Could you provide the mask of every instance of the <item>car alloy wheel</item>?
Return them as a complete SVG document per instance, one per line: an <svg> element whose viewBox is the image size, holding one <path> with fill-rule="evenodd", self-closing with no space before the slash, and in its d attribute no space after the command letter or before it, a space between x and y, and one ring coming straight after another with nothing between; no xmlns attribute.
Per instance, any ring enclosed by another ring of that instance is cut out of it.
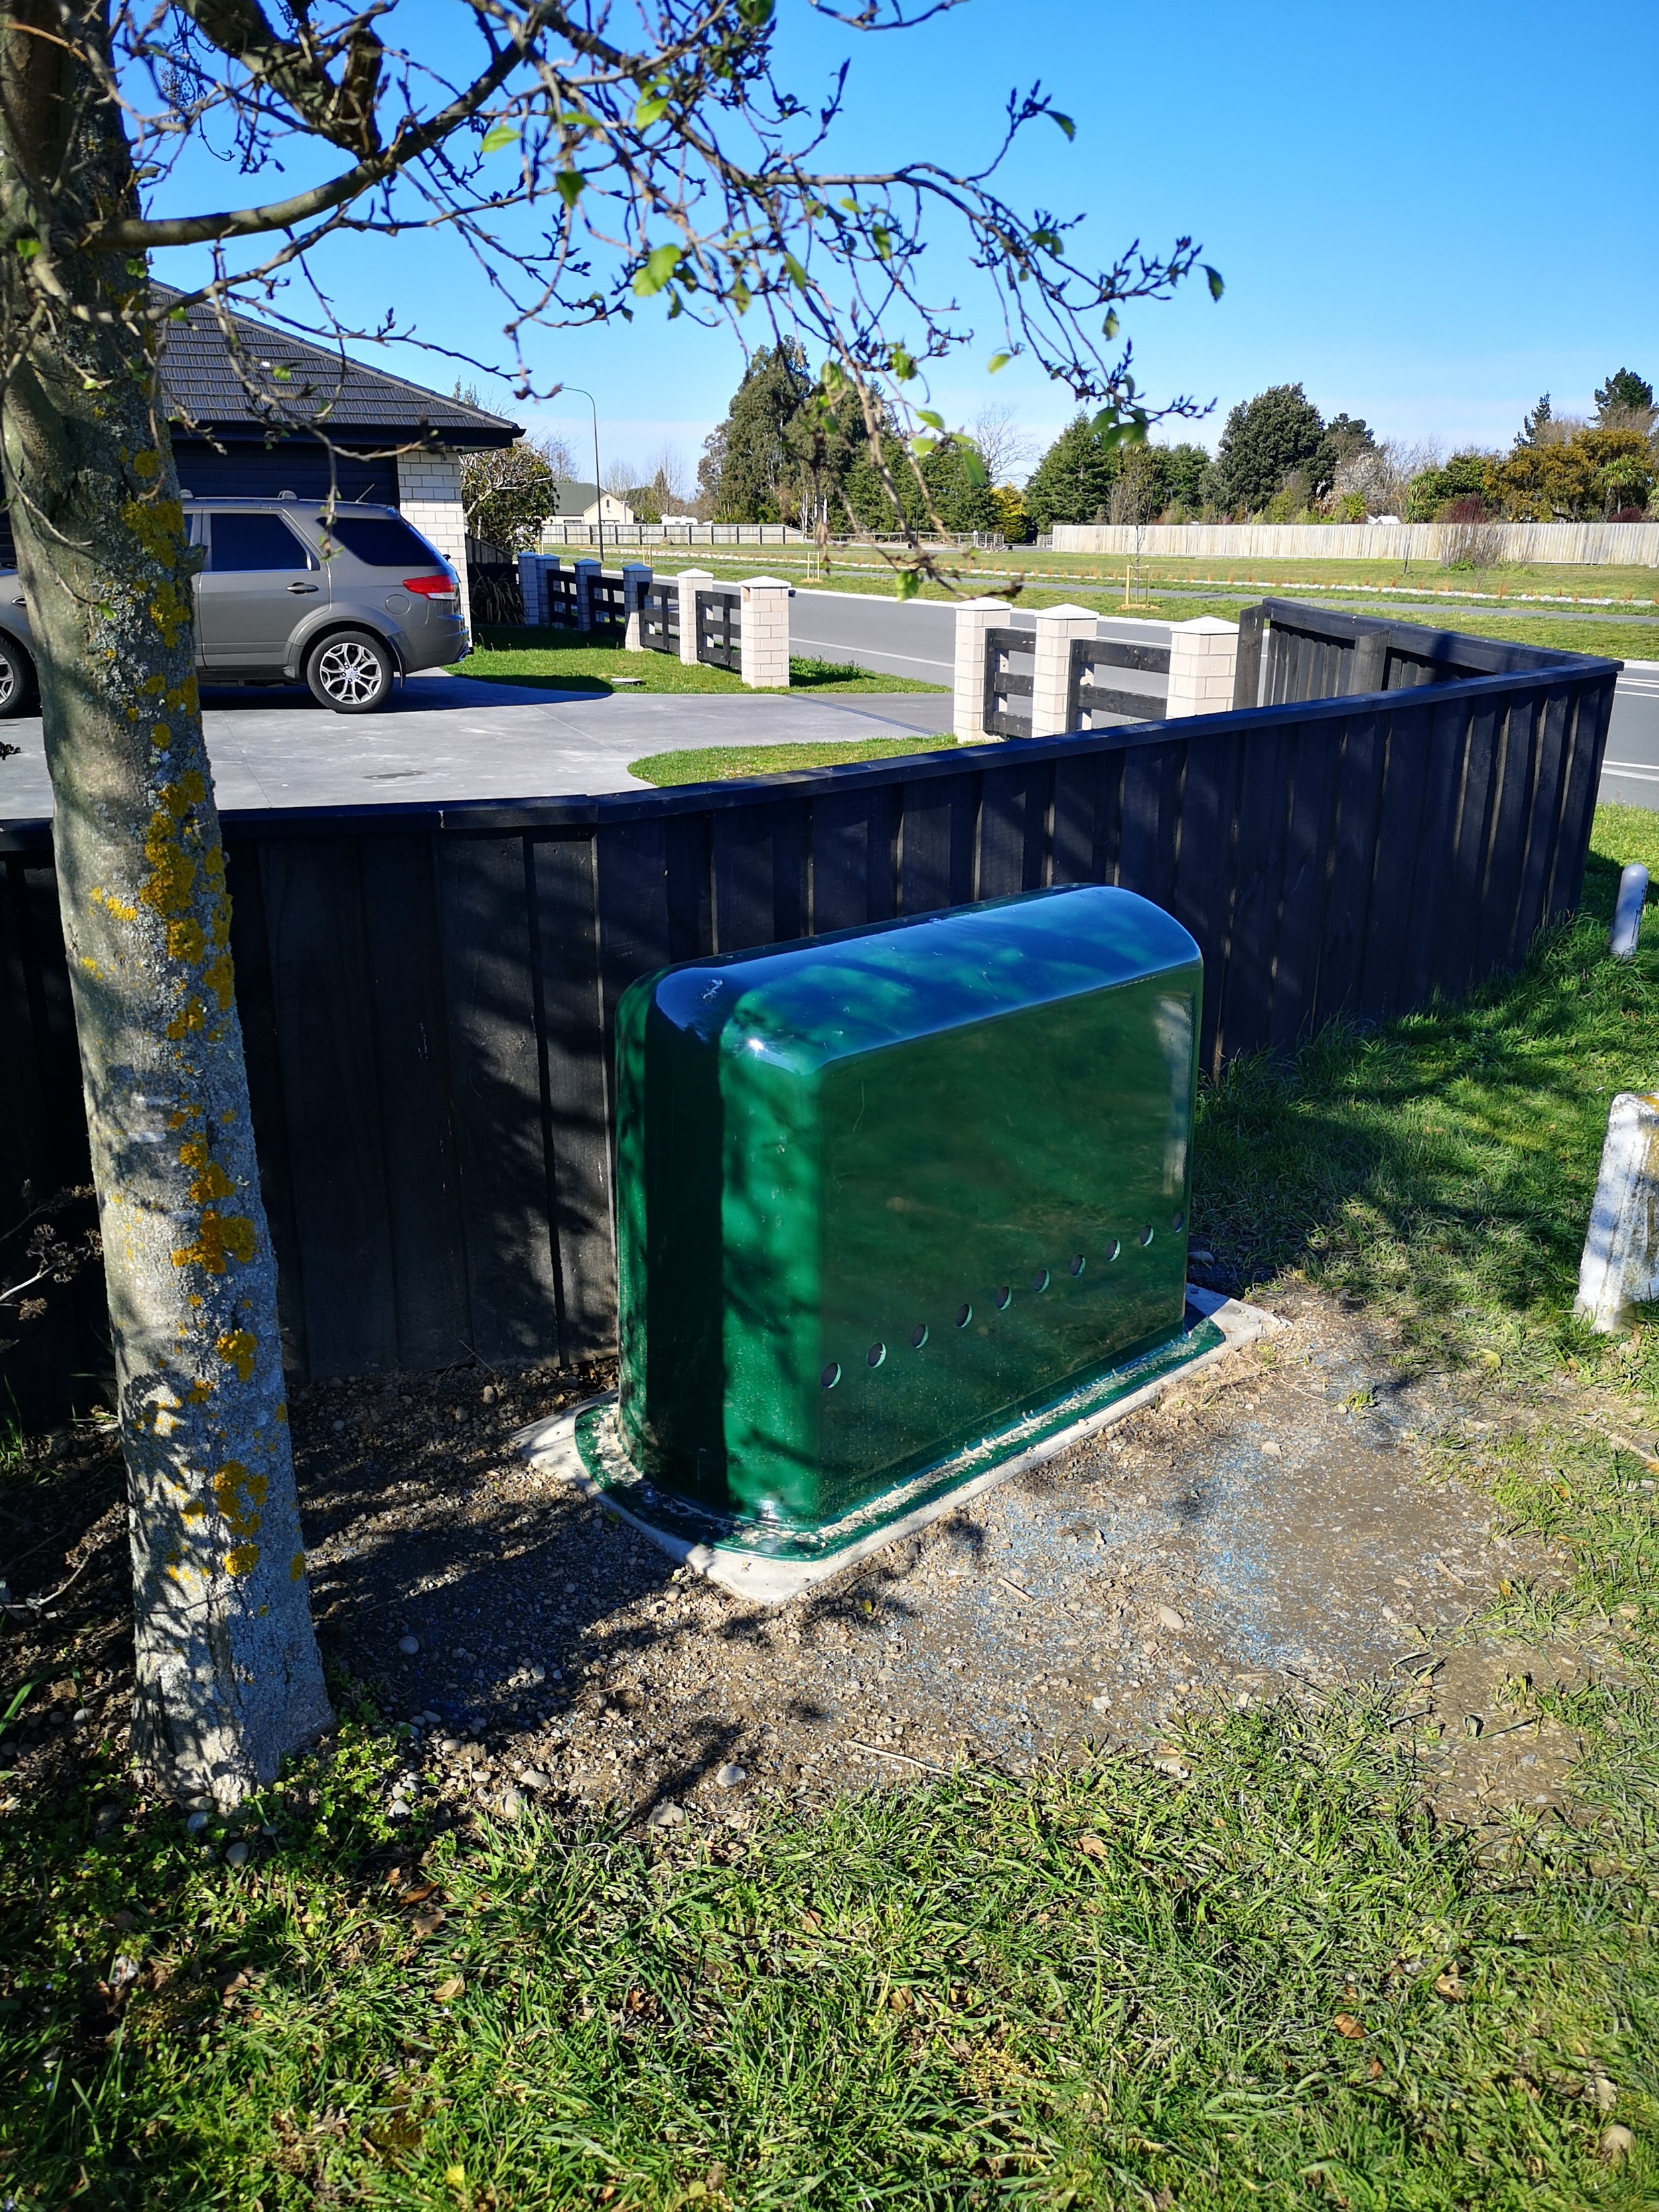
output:
<svg viewBox="0 0 1659 2212"><path fill-rule="evenodd" d="M314 695L339 712L364 712L377 705L390 688L392 669L384 648L362 633L339 635L326 641L314 653L308 672Z"/></svg>

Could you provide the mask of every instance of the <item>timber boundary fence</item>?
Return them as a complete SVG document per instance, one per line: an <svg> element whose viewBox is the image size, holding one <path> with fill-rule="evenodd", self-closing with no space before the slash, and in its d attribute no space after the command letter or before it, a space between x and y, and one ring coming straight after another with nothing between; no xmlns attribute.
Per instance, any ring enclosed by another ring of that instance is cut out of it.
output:
<svg viewBox="0 0 1659 2212"><path fill-rule="evenodd" d="M1538 930L1577 904L1618 665L1272 602L1240 637L1238 685L1263 705L716 785L583 799L232 813L225 817L237 983L264 1197L280 1264L286 1356L296 1376L579 1359L613 1343L612 1031L617 998L634 978L667 963L1073 881L1125 884L1174 912L1199 941L1206 963L1201 1058L1210 1070L1236 1054L1293 1047L1338 1015L1375 1023L1519 964ZM15 1212L88 1176L84 1123L47 823L0 829L0 1200ZM53 1350L59 1394L91 1358L84 1340Z"/></svg>

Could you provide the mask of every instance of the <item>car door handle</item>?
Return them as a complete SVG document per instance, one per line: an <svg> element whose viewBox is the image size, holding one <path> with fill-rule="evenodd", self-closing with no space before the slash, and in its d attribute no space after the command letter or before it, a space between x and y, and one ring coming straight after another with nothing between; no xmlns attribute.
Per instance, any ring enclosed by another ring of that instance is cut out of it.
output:
<svg viewBox="0 0 1659 2212"><path fill-rule="evenodd" d="M289 592L295 595L314 594L318 592L320 587L317 584L295 581L288 586Z"/></svg>

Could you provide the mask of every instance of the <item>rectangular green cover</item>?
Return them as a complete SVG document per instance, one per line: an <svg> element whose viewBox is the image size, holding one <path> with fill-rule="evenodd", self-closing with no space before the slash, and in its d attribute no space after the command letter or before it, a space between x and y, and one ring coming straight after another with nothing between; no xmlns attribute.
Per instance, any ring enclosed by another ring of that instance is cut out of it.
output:
<svg viewBox="0 0 1659 2212"><path fill-rule="evenodd" d="M1197 945L1170 915L1132 892L1079 885L675 967L632 985L617 1015L621 1436L642 1475L716 1512L771 1528L818 1528L1074 1387L1176 1337L1183 1320L1191 1139L1202 971Z"/></svg>

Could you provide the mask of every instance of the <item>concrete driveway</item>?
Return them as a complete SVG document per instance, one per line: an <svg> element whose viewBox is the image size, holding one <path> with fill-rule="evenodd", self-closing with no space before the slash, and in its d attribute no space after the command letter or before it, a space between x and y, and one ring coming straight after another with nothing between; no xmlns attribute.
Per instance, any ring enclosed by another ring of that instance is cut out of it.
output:
<svg viewBox="0 0 1659 2212"><path fill-rule="evenodd" d="M435 672L410 678L381 714L353 719L318 708L302 689L204 690L205 726L219 807L228 812L271 808L582 795L646 787L627 774L629 762L653 752L729 745L916 736L920 744L951 726L951 695L598 695L508 685ZM39 717L0 726L20 756L0 762L0 823L43 818L52 808Z"/></svg>

